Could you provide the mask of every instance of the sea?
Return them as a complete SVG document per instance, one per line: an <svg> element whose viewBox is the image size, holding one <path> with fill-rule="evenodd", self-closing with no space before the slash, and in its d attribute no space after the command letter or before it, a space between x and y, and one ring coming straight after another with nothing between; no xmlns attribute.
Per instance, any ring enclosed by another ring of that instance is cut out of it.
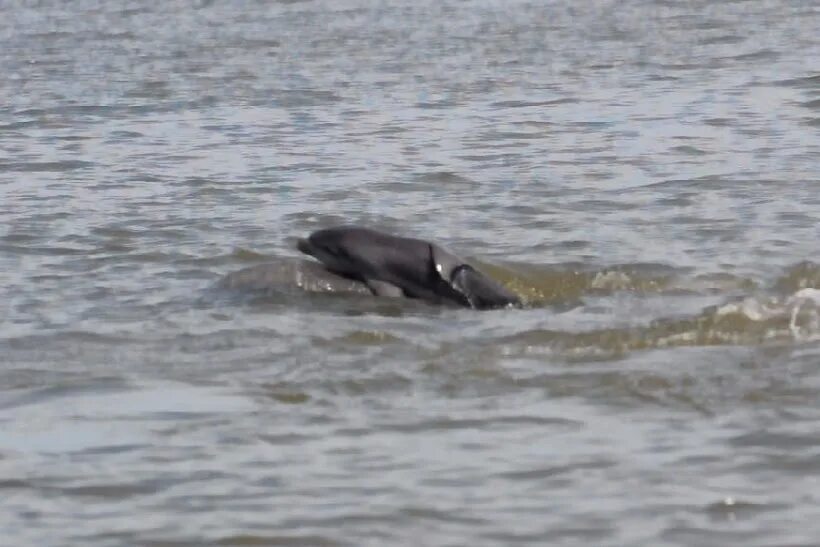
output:
<svg viewBox="0 0 820 547"><path fill-rule="evenodd" d="M820 545L820 4L815 0L171 0L160 2L81 0L0 0L0 546L19 547L379 546L812 547ZM356 224L437 243L466 258L522 298L524 307L480 311L407 299L321 293L283 282L255 291L225 289L219 279L246 266L297 260L296 239L338 224Z"/></svg>

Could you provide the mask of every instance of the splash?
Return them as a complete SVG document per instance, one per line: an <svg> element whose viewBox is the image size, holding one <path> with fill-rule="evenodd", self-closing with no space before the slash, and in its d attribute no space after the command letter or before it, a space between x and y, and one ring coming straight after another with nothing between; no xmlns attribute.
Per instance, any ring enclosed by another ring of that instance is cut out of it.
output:
<svg viewBox="0 0 820 547"><path fill-rule="evenodd" d="M820 290L812 288L805 288L798 291L789 299L789 303L792 307L789 327L795 340L802 341L812 341L820 338L820 294Z"/></svg>

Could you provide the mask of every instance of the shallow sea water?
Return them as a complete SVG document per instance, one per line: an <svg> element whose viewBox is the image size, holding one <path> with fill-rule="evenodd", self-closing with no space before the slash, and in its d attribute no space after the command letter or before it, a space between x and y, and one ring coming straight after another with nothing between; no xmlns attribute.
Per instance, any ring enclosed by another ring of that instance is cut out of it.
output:
<svg viewBox="0 0 820 547"><path fill-rule="evenodd" d="M0 544L17 546L388 545L815 546L820 533L820 9L814 1L454 1L120 2L0 1L0 469ZM295 237L345 221L439 242L473 260L527 301L525 308L478 312L399 300L315 293L284 285L261 291L223 290L217 283L227 273L258 263L293 260Z"/></svg>

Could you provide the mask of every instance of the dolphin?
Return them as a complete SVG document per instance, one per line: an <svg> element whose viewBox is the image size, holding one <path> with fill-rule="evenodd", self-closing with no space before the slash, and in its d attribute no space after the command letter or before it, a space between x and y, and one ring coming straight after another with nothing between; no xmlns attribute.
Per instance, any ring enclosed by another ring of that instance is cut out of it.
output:
<svg viewBox="0 0 820 547"><path fill-rule="evenodd" d="M417 298L436 303L452 303L475 309L488 309L522 305L518 296L491 279L458 257L435 244L419 239L400 237L358 226L338 226L313 232L306 238L298 240L297 246L300 251L317 259L332 273L344 278L362 283L374 294L380 296Z"/></svg>
<svg viewBox="0 0 820 547"><path fill-rule="evenodd" d="M275 291L285 288L294 286L306 292L372 295L372 291L364 283L337 275L329 271L320 263L310 260L287 258L280 258L276 262L266 263L250 266L228 274L219 281L218 286L227 289L236 289L256 291Z"/></svg>

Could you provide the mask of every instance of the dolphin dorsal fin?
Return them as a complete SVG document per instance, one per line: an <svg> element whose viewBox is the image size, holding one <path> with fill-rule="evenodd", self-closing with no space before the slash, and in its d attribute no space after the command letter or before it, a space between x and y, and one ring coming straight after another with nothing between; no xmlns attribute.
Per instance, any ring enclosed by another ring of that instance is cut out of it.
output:
<svg viewBox="0 0 820 547"><path fill-rule="evenodd" d="M431 256L437 272L442 279L448 283L451 283L454 272L461 266L465 264L465 261L442 248L431 243Z"/></svg>

